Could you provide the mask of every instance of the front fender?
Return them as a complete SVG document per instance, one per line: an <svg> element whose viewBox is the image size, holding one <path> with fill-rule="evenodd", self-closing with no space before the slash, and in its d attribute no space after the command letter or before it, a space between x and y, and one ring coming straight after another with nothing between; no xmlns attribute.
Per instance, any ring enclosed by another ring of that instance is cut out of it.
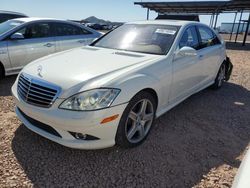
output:
<svg viewBox="0 0 250 188"><path fill-rule="evenodd" d="M119 82L118 81L117 88L118 88L122 89L120 93L115 100L112 105L118 105L120 104L129 102L137 93L144 89L152 89L156 92L157 96L161 95L160 91L161 86L160 85L160 80L157 78L150 75L144 74L138 74L125 78Z"/></svg>

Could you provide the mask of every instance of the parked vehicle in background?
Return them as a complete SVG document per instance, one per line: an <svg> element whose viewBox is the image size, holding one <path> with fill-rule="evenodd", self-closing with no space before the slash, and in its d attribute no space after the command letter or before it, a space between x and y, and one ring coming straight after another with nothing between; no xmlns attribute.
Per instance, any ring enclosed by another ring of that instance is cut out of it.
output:
<svg viewBox="0 0 250 188"><path fill-rule="evenodd" d="M86 26L95 30L102 30L103 29L102 25L95 23L89 23L85 24Z"/></svg>
<svg viewBox="0 0 250 188"><path fill-rule="evenodd" d="M21 13L9 11L1 11L0 9L0 23L4 22L11 19L19 18L28 17L27 15Z"/></svg>
<svg viewBox="0 0 250 188"><path fill-rule="evenodd" d="M102 26L102 30L111 30L113 26L111 25L105 24L100 25Z"/></svg>
<svg viewBox="0 0 250 188"><path fill-rule="evenodd" d="M229 79L232 68L230 61L226 56L225 44L221 37L207 26L198 22L156 20L127 23L110 32L86 47L79 48L37 60L27 66L22 70L13 86L12 91L16 105L16 113L21 121L31 130L45 137L58 143L72 148L95 149L109 147L117 144L123 147L135 147L144 141L148 135L155 119L193 94L209 86L217 89L221 87L224 81Z"/></svg>
<svg viewBox="0 0 250 188"><path fill-rule="evenodd" d="M0 78L6 75L17 74L25 65L34 60L47 55L65 50L90 44L94 40L100 37L101 33L77 23L61 20L52 19L34 18L20 18L3 22L5 23L0 24Z"/></svg>

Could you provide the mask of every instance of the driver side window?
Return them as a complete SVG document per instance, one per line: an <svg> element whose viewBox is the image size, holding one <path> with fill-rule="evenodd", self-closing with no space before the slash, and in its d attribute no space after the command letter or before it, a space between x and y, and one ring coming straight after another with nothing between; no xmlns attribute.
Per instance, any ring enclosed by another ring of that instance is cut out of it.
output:
<svg viewBox="0 0 250 188"><path fill-rule="evenodd" d="M191 47L197 50L198 50L199 46L199 42L196 30L194 26L192 26L185 30L185 32L184 32L179 44L179 47L180 49L185 46Z"/></svg>
<svg viewBox="0 0 250 188"><path fill-rule="evenodd" d="M34 23L36 24L32 24L23 28L17 32L15 33L19 33L23 35L25 39L42 38L51 37L52 35L51 28L49 23Z"/></svg>

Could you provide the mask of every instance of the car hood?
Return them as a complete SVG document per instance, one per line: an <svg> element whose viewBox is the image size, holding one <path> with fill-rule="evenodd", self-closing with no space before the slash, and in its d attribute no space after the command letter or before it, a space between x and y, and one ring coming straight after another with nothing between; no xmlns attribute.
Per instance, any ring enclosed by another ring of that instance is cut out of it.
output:
<svg viewBox="0 0 250 188"><path fill-rule="evenodd" d="M103 78L109 76L109 79L113 79L112 76L114 77L118 75L116 73L129 67L131 67L156 58L160 56L154 55L128 52L110 49L93 47L87 46L89 47L84 47L53 54L37 60L31 63L24 68L23 72L55 84L59 86L64 90L67 90L72 87L78 85L83 85L89 82L97 79L101 79L106 80ZM40 71L40 77L38 72Z"/></svg>

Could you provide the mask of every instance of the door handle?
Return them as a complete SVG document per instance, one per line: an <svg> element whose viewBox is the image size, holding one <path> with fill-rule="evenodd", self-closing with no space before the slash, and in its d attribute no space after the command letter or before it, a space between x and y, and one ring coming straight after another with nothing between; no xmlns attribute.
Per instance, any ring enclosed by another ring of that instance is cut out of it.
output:
<svg viewBox="0 0 250 188"><path fill-rule="evenodd" d="M55 44L49 43L48 43L43 46L47 47L51 47Z"/></svg>
<svg viewBox="0 0 250 188"><path fill-rule="evenodd" d="M204 56L205 55L199 55L199 59L202 59Z"/></svg>

